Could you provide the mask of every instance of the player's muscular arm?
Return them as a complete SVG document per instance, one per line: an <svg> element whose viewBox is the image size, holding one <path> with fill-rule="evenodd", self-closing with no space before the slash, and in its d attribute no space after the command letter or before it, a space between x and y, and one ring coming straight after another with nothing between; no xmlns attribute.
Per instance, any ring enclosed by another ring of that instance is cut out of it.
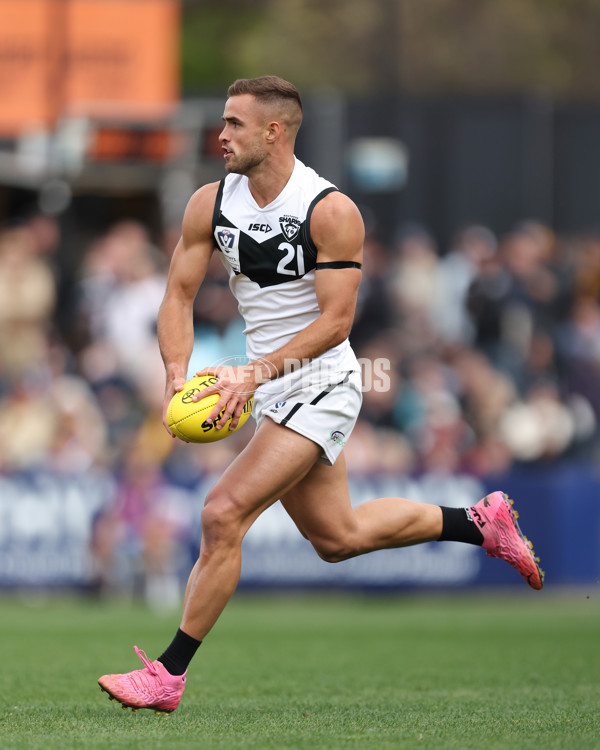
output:
<svg viewBox="0 0 600 750"><path fill-rule="evenodd" d="M194 299L203 280L214 246L212 234L212 216L218 183L205 185L192 196L185 211L182 228L182 235L175 249L170 266L165 295L160 308L158 318L158 341L166 372L165 410L172 395L183 386L186 379L188 362L193 348L193 319L192 310Z"/></svg>

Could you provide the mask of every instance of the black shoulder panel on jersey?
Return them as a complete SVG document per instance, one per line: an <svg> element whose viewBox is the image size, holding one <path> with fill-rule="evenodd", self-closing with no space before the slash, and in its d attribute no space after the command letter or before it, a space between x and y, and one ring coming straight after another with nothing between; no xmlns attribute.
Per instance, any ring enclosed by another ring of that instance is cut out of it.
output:
<svg viewBox="0 0 600 750"><path fill-rule="evenodd" d="M330 186L319 193L311 202L307 210L306 218L302 230L302 237L303 245L309 255L316 259L317 255L317 249L312 239L310 231L310 224L312 213L316 204L330 193L338 191L338 187Z"/></svg>
<svg viewBox="0 0 600 750"><path fill-rule="evenodd" d="M212 230L214 234L220 213L225 180L225 178L220 180L215 202L213 213L212 222Z"/></svg>

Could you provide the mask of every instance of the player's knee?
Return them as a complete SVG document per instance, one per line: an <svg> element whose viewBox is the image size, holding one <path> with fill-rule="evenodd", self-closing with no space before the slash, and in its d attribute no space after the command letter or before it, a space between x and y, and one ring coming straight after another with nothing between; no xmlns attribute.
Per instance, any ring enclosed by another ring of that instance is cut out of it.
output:
<svg viewBox="0 0 600 750"><path fill-rule="evenodd" d="M314 548L320 558L329 563L337 563L348 559L356 555L356 551L355 547L349 540L337 539L321 539L317 540L311 540Z"/></svg>
<svg viewBox="0 0 600 750"><path fill-rule="evenodd" d="M234 542L240 537L240 520L236 505L232 497L226 492L222 490L216 490L210 492L207 496L201 516L202 535L205 545L215 545Z"/></svg>

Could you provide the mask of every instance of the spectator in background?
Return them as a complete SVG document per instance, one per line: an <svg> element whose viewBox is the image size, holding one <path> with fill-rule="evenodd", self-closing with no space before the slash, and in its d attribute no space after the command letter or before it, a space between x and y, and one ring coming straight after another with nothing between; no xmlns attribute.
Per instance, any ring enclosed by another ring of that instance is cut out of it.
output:
<svg viewBox="0 0 600 750"><path fill-rule="evenodd" d="M507 446L515 459L524 462L538 462L553 461L567 450L575 436L574 418L567 405L562 402L556 385L551 382L537 384L531 387L522 399L511 405L501 416L499 422L500 437Z"/></svg>
<svg viewBox="0 0 600 750"><path fill-rule="evenodd" d="M366 233L364 248L363 278L359 290L354 324L351 332L350 339L355 351L360 352L363 347L371 345L374 339L386 334L390 337L396 334L392 329L394 322L394 315L391 286L389 280L391 261L391 250L380 242L373 231Z"/></svg>
<svg viewBox="0 0 600 750"><path fill-rule="evenodd" d="M157 313L164 291L166 280L163 258L151 243L146 229L137 222L124 221L115 225L90 248L84 260L80 292L80 309L86 320L91 339L89 346L81 355L82 370L92 383L117 376L133 384L149 407L161 404L164 385L161 360L155 337Z"/></svg>
<svg viewBox="0 0 600 750"><path fill-rule="evenodd" d="M406 386L397 402L395 414L397 427L404 431L416 447L420 470L451 473L459 467L461 451L464 447L468 431L456 396L453 373L440 356L433 352L425 352L406 362Z"/></svg>
<svg viewBox="0 0 600 750"><path fill-rule="evenodd" d="M517 392L514 383L509 376L495 368L485 354L471 349L464 349L456 353L451 362L453 372L457 377L457 394L461 403L461 409L473 430L475 439L489 438L497 429L500 418L505 411L517 399Z"/></svg>
<svg viewBox="0 0 600 750"><path fill-rule="evenodd" d="M495 365L517 378L527 356L534 330L549 330L556 324L555 309L559 300L560 286L553 264L554 236L541 225L528 222L519 226L502 239L497 256L489 259L481 265L481 273L475 278L469 293L469 308L475 328L475 344L481 347Z"/></svg>
<svg viewBox="0 0 600 750"><path fill-rule="evenodd" d="M56 284L54 275L46 259L38 255L35 236L25 225L0 231L0 376L6 379L19 378L36 365L44 355L56 301Z"/></svg>
<svg viewBox="0 0 600 750"><path fill-rule="evenodd" d="M434 305L435 325L444 343L448 345L457 344L471 344L474 337L473 322L468 314L467 301L469 290L484 264L493 258L497 249L497 238L486 226L471 225L462 229L457 233L450 251L439 262Z"/></svg>
<svg viewBox="0 0 600 750"><path fill-rule="evenodd" d="M436 244L431 234L420 225L410 224L400 228L394 246L394 258L390 269L389 280L394 316L393 325L397 332L400 347L404 358L415 356L435 348L439 337L435 327L435 307L437 303L438 267L439 261Z"/></svg>
<svg viewBox="0 0 600 750"><path fill-rule="evenodd" d="M44 343L27 372L12 378L10 389L0 401L0 472L8 473L29 470L40 470L63 474L75 475L106 467L108 458L105 422L94 395L87 382L77 374L67 372L70 360L68 351L60 341L49 340Z"/></svg>
<svg viewBox="0 0 600 750"><path fill-rule="evenodd" d="M33 469L75 473L86 471L103 462L104 437L103 422L88 384L78 376L67 374L71 359L68 351L57 334L53 318L56 308L58 279L52 264L58 238L55 225L35 217L27 223L0 232L0 394L5 393L0 402L0 470L7 473Z"/></svg>

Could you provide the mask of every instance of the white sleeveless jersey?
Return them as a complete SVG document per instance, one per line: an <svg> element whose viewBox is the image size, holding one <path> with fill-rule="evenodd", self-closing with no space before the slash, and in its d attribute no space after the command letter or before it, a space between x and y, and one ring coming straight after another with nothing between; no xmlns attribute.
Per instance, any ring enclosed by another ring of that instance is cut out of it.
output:
<svg viewBox="0 0 600 750"><path fill-rule="evenodd" d="M245 321L246 353L251 360L265 357L285 344L317 318L320 313L315 291L315 270L317 251L310 235L310 217L317 202L337 188L297 159L288 183L274 201L263 208L259 208L250 191L247 176L228 174L219 185L213 217L213 232L222 261L228 270L230 287L238 302L239 310ZM356 360L347 340L322 355L319 360L339 370L357 369Z"/></svg>

